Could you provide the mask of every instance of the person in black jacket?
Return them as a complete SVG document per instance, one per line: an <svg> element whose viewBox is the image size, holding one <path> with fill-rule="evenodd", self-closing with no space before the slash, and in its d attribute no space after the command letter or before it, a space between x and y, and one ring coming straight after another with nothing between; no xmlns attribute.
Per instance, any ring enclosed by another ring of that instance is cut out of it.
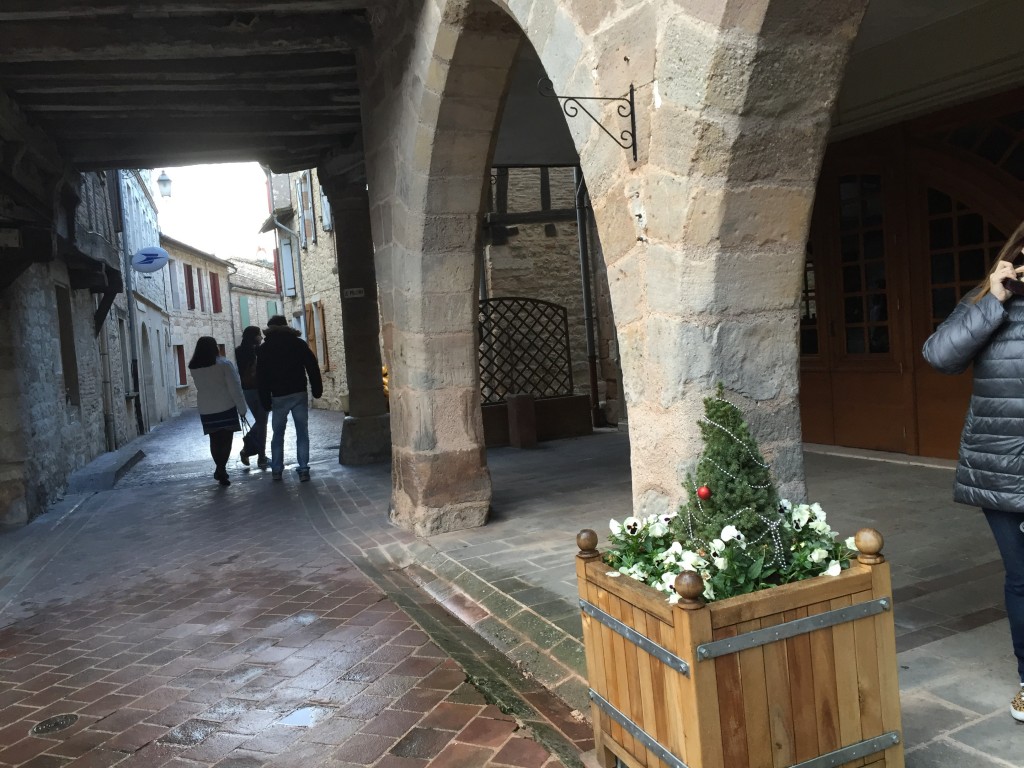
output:
<svg viewBox="0 0 1024 768"><path fill-rule="evenodd" d="M240 455L240 461L248 467L250 456L258 456L258 467L264 469L270 463L265 453L268 411L263 408L259 394L257 372L257 359L263 336L262 330L257 326L248 326L243 331L241 344L235 350L236 363L247 405L254 418L253 424L243 439L243 445Z"/></svg>
<svg viewBox="0 0 1024 768"><path fill-rule="evenodd" d="M269 319L264 333L265 341L260 349L257 361L257 376L260 400L264 408L271 412L273 434L271 442L271 467L273 480L282 480L284 463L283 458L284 437L289 412L291 413L296 432L297 470L301 482L309 481L309 455L307 379L313 398L318 399L324 394L318 361L306 342L301 339L299 331L290 327L283 316L277 315Z"/></svg>
<svg viewBox="0 0 1024 768"><path fill-rule="evenodd" d="M1024 461L1024 389L1024 288L1019 281L1024 273L1024 224L1020 225L1005 243L985 280L965 297L927 340L922 353L929 364L941 373L960 374L973 365L972 395L961 439L954 488L954 501L981 508L993 533L1005 567L1004 597L1013 648L1016 657L1020 687L1011 702L1010 713L1016 721L1024 721Z"/></svg>

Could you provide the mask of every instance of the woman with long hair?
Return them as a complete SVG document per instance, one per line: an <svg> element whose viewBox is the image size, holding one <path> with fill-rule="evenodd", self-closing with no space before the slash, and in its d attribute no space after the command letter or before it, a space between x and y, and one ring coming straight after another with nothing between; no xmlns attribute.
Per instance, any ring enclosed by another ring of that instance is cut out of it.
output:
<svg viewBox="0 0 1024 768"><path fill-rule="evenodd" d="M244 418L247 408L236 367L227 359L220 355L216 339L205 335L197 341L194 353L188 365L197 389L197 404L204 432L210 438L210 452L216 467L213 477L225 486L230 485L226 465L231 453L234 432L240 431L239 416Z"/></svg>
<svg viewBox="0 0 1024 768"><path fill-rule="evenodd" d="M954 491L954 501L981 508L993 533L1005 567L1004 596L1020 686L1011 702L1010 713L1016 721L1024 721L1024 285L1019 279L1024 272L1024 223L1020 224L1007 241L984 281L962 299L956 308L925 342L923 356L938 372L960 374L973 364L973 390L960 444Z"/></svg>

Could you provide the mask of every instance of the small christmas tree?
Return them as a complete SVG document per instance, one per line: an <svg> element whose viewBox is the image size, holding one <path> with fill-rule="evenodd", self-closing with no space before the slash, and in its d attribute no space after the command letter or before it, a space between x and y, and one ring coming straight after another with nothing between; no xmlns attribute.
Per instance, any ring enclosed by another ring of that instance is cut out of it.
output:
<svg viewBox="0 0 1024 768"><path fill-rule="evenodd" d="M723 397L724 387L720 383L715 396L704 399L705 415L698 423L705 447L692 474L687 474L686 485L689 498L674 521L676 536L708 552L711 542L720 536L724 527L732 525L744 532L749 544L764 549L764 562L784 568L790 542L783 540L785 533L780 512L780 499L770 475L770 471L739 409Z"/></svg>

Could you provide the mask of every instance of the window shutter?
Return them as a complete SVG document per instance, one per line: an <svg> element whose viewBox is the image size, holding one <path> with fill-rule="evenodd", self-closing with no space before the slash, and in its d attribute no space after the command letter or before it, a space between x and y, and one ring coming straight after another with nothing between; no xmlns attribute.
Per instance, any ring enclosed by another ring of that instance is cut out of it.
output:
<svg viewBox="0 0 1024 768"><path fill-rule="evenodd" d="M210 272L211 303L213 313L222 313L222 306L219 282L219 276L215 273Z"/></svg>
<svg viewBox="0 0 1024 768"><path fill-rule="evenodd" d="M327 339L325 317L325 311L323 302L316 303L318 326L318 333L320 352L320 361L322 369L326 371L330 369L329 353Z"/></svg>
<svg viewBox="0 0 1024 768"><path fill-rule="evenodd" d="M278 248L273 249L273 263L275 286L275 292L279 294L282 293L282 285L280 263L280 252Z"/></svg>
<svg viewBox="0 0 1024 768"><path fill-rule="evenodd" d="M322 227L325 232L333 230L333 220L332 211L329 199L324 190L321 184L320 191L321 221Z"/></svg>
<svg viewBox="0 0 1024 768"><path fill-rule="evenodd" d="M299 226L297 228L300 238L300 248L305 249L308 247L309 241L305 211L306 210L303 180L300 176L296 181L296 194L298 221Z"/></svg>
<svg viewBox="0 0 1024 768"><path fill-rule="evenodd" d="M197 268L196 272L199 297L200 310L204 312L206 311L205 293L203 287L202 270Z"/></svg>
<svg viewBox="0 0 1024 768"><path fill-rule="evenodd" d="M283 293L287 296L291 297L296 295L296 288L294 272L294 267L292 255L292 242L290 238L281 241L281 257L280 261L282 273Z"/></svg>
<svg viewBox="0 0 1024 768"><path fill-rule="evenodd" d="M311 351L316 355L316 330L314 320L313 305L307 304L305 308L305 315L307 339L307 343Z"/></svg>
<svg viewBox="0 0 1024 768"><path fill-rule="evenodd" d="M312 179L311 172L308 170L303 173L303 216L305 224L305 234L309 241L315 244L317 241L317 232L315 214L315 208L313 200Z"/></svg>
<svg viewBox="0 0 1024 768"><path fill-rule="evenodd" d="M184 346L180 345L175 345L174 349L175 349L177 364L177 384L184 387L187 383L186 374L186 366Z"/></svg>
<svg viewBox="0 0 1024 768"><path fill-rule="evenodd" d="M274 316L278 314L278 306L276 301L267 301L267 309L268 317Z"/></svg>
<svg viewBox="0 0 1024 768"><path fill-rule="evenodd" d="M245 296L240 296L239 301L240 323L243 329L251 325L250 319L249 302L249 298Z"/></svg>
<svg viewBox="0 0 1024 768"><path fill-rule="evenodd" d="M184 267L185 287L187 306L188 310L194 310L196 306L195 301L195 287L193 277L193 269L191 265L186 264Z"/></svg>

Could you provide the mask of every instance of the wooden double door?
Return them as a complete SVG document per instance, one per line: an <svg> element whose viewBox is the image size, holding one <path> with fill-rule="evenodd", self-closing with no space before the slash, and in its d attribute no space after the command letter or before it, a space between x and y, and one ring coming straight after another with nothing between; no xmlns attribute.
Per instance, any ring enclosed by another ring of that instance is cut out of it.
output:
<svg viewBox="0 0 1024 768"><path fill-rule="evenodd" d="M978 121L976 112L971 121L917 121L829 147L823 166L809 238L801 317L801 399L803 438L808 442L946 458L955 458L971 386L971 371L959 376L939 375L924 360L920 351L925 340L963 296L983 280L1005 240L1024 215L1024 119L994 113ZM995 132L1004 139L999 146L986 147Z"/></svg>

